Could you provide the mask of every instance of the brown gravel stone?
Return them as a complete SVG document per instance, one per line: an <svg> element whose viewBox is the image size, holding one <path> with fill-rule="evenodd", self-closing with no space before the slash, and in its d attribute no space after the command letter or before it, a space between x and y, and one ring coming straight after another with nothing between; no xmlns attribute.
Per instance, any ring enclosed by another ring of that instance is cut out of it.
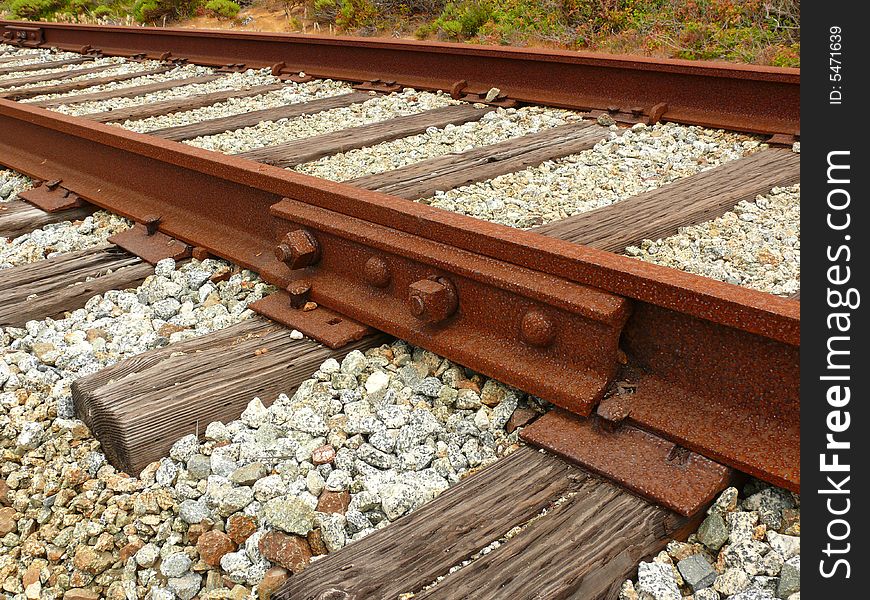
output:
<svg viewBox="0 0 870 600"><path fill-rule="evenodd" d="M480 395L482 404L483 404L491 408L498 406L507 396L511 392L503 385L498 383L493 380L487 380L482 389Z"/></svg>
<svg viewBox="0 0 870 600"><path fill-rule="evenodd" d="M11 507L6 507L1 509L0 510L0 537L4 536L11 532L15 531L17 528L17 521L15 517L17 511Z"/></svg>
<svg viewBox="0 0 870 600"><path fill-rule="evenodd" d="M11 499L9 496L10 489L8 485L4 479L0 479L0 506L11 506Z"/></svg>
<svg viewBox="0 0 870 600"><path fill-rule="evenodd" d="M316 449L312 453L311 460L314 465L319 465L331 463L334 459L336 455L336 452L333 446L327 444Z"/></svg>
<svg viewBox="0 0 870 600"><path fill-rule="evenodd" d="M126 593L123 587L123 582L115 580L111 583L105 594L106 600L126 600Z"/></svg>
<svg viewBox="0 0 870 600"><path fill-rule="evenodd" d="M781 529L784 534L789 535L800 536L800 509L784 509L782 512L782 524Z"/></svg>
<svg viewBox="0 0 870 600"><path fill-rule="evenodd" d="M182 331L186 329L185 327L169 323L166 323L158 329L158 335L165 337L171 336L171 334Z"/></svg>
<svg viewBox="0 0 870 600"><path fill-rule="evenodd" d="M26 588L32 584L40 581L40 568L38 564L35 563L30 565L24 573L22 580L22 585Z"/></svg>
<svg viewBox="0 0 870 600"><path fill-rule="evenodd" d="M20 547L22 554L36 558L43 557L46 553L44 543L40 540L39 540L37 535L30 535L22 542Z"/></svg>
<svg viewBox="0 0 870 600"><path fill-rule="evenodd" d="M266 533L260 538L258 546L261 554L269 560L295 573L300 572L308 563L312 557L311 549L306 539L300 536L281 533L276 531Z"/></svg>
<svg viewBox="0 0 870 600"><path fill-rule="evenodd" d="M306 537L313 554L316 555L326 555L328 551L322 538L322 534L320 529L316 529L309 531Z"/></svg>
<svg viewBox="0 0 870 600"><path fill-rule="evenodd" d="M69 580L70 585L75 588L83 588L91 584L94 579L94 576L79 569L74 569L70 575Z"/></svg>
<svg viewBox="0 0 870 600"><path fill-rule="evenodd" d="M536 419L539 415L539 413L531 409L525 408L518 408L513 413L506 424L505 429L507 433L511 433L520 427L524 427Z"/></svg>
<svg viewBox="0 0 870 600"><path fill-rule="evenodd" d="M99 600L100 596L98 593L86 589L78 588L76 589L71 589L64 593L63 600Z"/></svg>
<svg viewBox="0 0 870 600"><path fill-rule="evenodd" d="M479 394L481 390L479 385L474 381L468 379L460 381L457 385L457 389L469 389L474 391Z"/></svg>
<svg viewBox="0 0 870 600"><path fill-rule="evenodd" d="M262 581L258 587L258 596L259 600L268 600L277 589L289 578L290 574L287 570L281 567L271 567L266 573Z"/></svg>
<svg viewBox="0 0 870 600"><path fill-rule="evenodd" d="M125 563L127 559L135 554L145 543L141 540L136 540L127 544L120 549L120 560Z"/></svg>
<svg viewBox="0 0 870 600"><path fill-rule="evenodd" d="M240 584L235 584L230 590L228 596L228 600L248 600L250 595L250 591L244 586Z"/></svg>
<svg viewBox="0 0 870 600"><path fill-rule="evenodd" d="M214 530L202 534L197 541L197 548L203 561L212 566L219 567L221 557L230 552L234 551L236 547L229 536L225 533Z"/></svg>
<svg viewBox="0 0 870 600"><path fill-rule="evenodd" d="M100 552L90 546L83 545L78 547L73 558L73 563L76 568L88 574L95 575L102 572L116 561L111 552Z"/></svg>
<svg viewBox="0 0 870 600"><path fill-rule="evenodd" d="M198 524L194 524L190 525L187 532L188 542L195 545L200 537L208 528L204 527L202 523Z"/></svg>
<svg viewBox="0 0 870 600"><path fill-rule="evenodd" d="M243 544L253 533L257 531L257 522L255 518L249 515L235 514L230 517L227 522L226 532L235 544Z"/></svg>
<svg viewBox="0 0 870 600"><path fill-rule="evenodd" d="M59 562L65 553L65 549L49 543L46 547L46 557L49 561L54 562Z"/></svg>
<svg viewBox="0 0 870 600"><path fill-rule="evenodd" d="M349 505L350 499L350 494L347 490L340 492L334 492L326 490L320 495L316 509L318 512L329 513L336 513L345 514Z"/></svg>

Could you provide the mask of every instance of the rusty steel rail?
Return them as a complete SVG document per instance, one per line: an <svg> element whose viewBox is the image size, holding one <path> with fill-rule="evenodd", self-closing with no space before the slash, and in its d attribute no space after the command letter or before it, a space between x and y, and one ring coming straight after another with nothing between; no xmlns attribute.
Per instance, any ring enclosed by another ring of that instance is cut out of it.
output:
<svg viewBox="0 0 870 600"><path fill-rule="evenodd" d="M577 415L627 421L708 457L795 491L800 484L798 370L800 323L798 303L602 251L479 220L405 200L8 101L0 99L0 162L39 180L56 180L36 191L63 204L76 196L142 223L142 241L165 234L253 270L290 293L273 301L290 321L326 314L321 330L349 318L397 336L551 401ZM625 364L620 347L629 355L636 391L624 407L603 399L607 388ZM302 299L327 307L308 312L292 309Z"/></svg>
<svg viewBox="0 0 870 600"><path fill-rule="evenodd" d="M498 88L503 99L581 110L609 110L628 119L662 120L755 133L798 135L800 119L799 70L721 63L655 59L554 50L511 48L444 43L285 34L16 22L0 20L0 34L4 41L32 47L49 47L122 56L143 55L153 58L186 60L198 64L236 68L274 67L274 73L305 73L309 76L337 79L389 87L393 84L421 89L450 91L456 97L479 101L492 88Z"/></svg>

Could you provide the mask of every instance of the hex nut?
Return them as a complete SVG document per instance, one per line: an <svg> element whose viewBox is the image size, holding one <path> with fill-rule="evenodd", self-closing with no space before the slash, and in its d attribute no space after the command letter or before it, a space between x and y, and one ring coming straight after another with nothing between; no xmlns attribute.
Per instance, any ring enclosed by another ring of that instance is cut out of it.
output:
<svg viewBox="0 0 870 600"><path fill-rule="evenodd" d="M458 298L455 288L451 282L445 278L427 278L415 282L409 285L409 299L411 312L414 316L423 321L432 324L441 322L453 315L458 307Z"/></svg>
<svg viewBox="0 0 870 600"><path fill-rule="evenodd" d="M297 229L286 234L275 249L275 255L277 259L287 264L290 269L298 269L310 266L317 263L320 258L320 248L316 239L312 233L303 229Z"/></svg>

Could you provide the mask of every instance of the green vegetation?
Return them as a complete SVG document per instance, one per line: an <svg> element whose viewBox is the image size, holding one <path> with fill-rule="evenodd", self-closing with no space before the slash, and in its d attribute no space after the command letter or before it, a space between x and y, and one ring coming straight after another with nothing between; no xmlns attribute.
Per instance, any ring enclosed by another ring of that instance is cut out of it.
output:
<svg viewBox="0 0 870 600"><path fill-rule="evenodd" d="M799 3L795 0L501 0L462 0L447 3L439 16L416 31L418 37L517 45L537 44L622 53L635 53L691 59L718 59L792 66L799 66Z"/></svg>
<svg viewBox="0 0 870 600"><path fill-rule="evenodd" d="M288 23L298 29L307 21L330 26L341 33L358 35L413 36L423 39L495 44L540 46L690 59L722 60L780 66L800 66L799 0L255 0L280 5L284 10ZM153 24L176 21L196 14L231 20L249 0L0 0L0 14L22 19L121 22L131 14L139 22Z"/></svg>
<svg viewBox="0 0 870 600"><path fill-rule="evenodd" d="M126 23L131 16L140 23L153 24L162 24L164 20L171 22L192 16L199 10L205 12L209 10L202 0L0 0L0 15L18 19L75 22L91 22L104 21L114 23ZM229 13L232 4L237 10L226 18L234 16L239 10L238 5L228 0L211 0L210 4L216 2L221 6L216 7L214 14L223 17Z"/></svg>
<svg viewBox="0 0 870 600"><path fill-rule="evenodd" d="M192 16L198 4L197 0L137 0L133 7L133 14L138 22L145 23L157 23L164 19L173 20Z"/></svg>
<svg viewBox="0 0 870 600"><path fill-rule="evenodd" d="M799 0L441 0L311 0L311 12L318 21L332 23L341 31L366 35L413 33L417 38L511 45L533 45L692 59L713 59L784 66L799 66Z"/></svg>
<svg viewBox="0 0 870 600"><path fill-rule="evenodd" d="M220 19L231 19L235 17L240 10L240 5L230 0L209 0L204 7L206 13Z"/></svg>

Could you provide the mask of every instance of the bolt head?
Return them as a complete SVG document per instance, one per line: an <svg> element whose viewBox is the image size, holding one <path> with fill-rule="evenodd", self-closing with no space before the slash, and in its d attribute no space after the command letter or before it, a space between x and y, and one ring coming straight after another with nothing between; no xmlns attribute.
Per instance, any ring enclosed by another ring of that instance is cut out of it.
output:
<svg viewBox="0 0 870 600"><path fill-rule="evenodd" d="M285 236L275 249L276 258L286 263L290 269L298 269L310 266L316 263L320 257L320 249L317 241L313 234L306 230L302 229L297 229L286 234Z"/></svg>
<svg viewBox="0 0 870 600"><path fill-rule="evenodd" d="M376 287L383 288L390 284L391 277L391 273L388 265L384 259L377 256L373 256L367 260L364 266L364 277L367 282Z"/></svg>
<svg viewBox="0 0 870 600"><path fill-rule="evenodd" d="M415 317L425 322L434 324L442 321L453 315L458 307L458 300L454 285L444 278L425 279L412 283L409 287L409 294L410 310Z"/></svg>
<svg viewBox="0 0 870 600"><path fill-rule="evenodd" d="M555 339L556 335L556 328L551 318L546 315L543 311L536 309L531 309L524 314L521 324L521 334L523 339L532 346L541 347L545 347L551 345Z"/></svg>

